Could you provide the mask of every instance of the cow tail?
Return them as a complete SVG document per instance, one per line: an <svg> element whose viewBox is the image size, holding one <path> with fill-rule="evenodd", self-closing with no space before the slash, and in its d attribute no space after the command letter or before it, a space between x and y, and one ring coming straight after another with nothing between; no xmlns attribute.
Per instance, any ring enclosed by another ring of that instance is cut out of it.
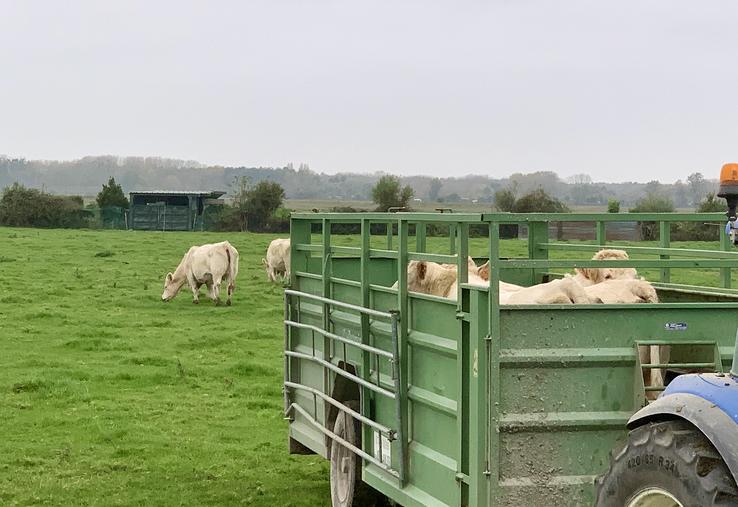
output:
<svg viewBox="0 0 738 507"><path fill-rule="evenodd" d="M238 268L238 255L234 248L229 244L226 248L226 252L228 260L228 267L227 269L229 282L228 289L229 293L232 293L235 287L235 279L237 274Z"/></svg>

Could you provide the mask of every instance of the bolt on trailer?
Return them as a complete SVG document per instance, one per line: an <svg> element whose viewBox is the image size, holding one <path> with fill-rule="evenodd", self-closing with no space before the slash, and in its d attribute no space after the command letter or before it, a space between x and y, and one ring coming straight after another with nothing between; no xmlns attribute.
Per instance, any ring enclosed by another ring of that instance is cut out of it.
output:
<svg viewBox="0 0 738 507"><path fill-rule="evenodd" d="M289 422L290 453L317 453L331 461L331 491L333 506L350 506L366 486L405 506L593 505L596 476L607 470L610 450L627 436L626 423L662 385L645 385L643 372L658 369L672 376L691 371L723 371L731 362L738 319L738 290L731 288L732 269L738 267L738 256L725 235L715 250L673 247L670 242L672 222L724 223L721 214L643 214L297 213L291 219L291 287L285 291L284 405ZM562 276L578 267L635 267L655 285L660 304L535 305L499 306L499 280L528 286ZM457 301L408 291L407 270L412 259L456 264L459 279ZM608 231L625 222L647 224L661 231L657 246L608 243ZM593 243L551 240L552 224L589 223L596 233ZM469 253L478 264L490 260L490 287L467 285ZM641 363L638 351L650 346L670 346L669 364ZM606 246L629 251L630 260L591 260L592 254ZM513 225L527 229L527 242L500 240L500 231ZM714 273L715 288L686 278L696 270ZM507 251L524 243L524 251Z"/></svg>

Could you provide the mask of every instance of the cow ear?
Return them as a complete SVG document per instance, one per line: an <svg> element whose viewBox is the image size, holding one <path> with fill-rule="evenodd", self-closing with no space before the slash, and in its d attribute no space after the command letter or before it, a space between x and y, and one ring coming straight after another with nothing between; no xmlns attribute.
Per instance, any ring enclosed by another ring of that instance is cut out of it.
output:
<svg viewBox="0 0 738 507"><path fill-rule="evenodd" d="M166 282L168 283L172 282L173 278L173 275L170 271L166 276Z"/></svg>
<svg viewBox="0 0 738 507"><path fill-rule="evenodd" d="M599 283L599 282L603 281L603 270L596 268L590 268L586 270L585 276L595 283Z"/></svg>
<svg viewBox="0 0 738 507"><path fill-rule="evenodd" d="M426 274L427 268L427 266L425 261L421 261L417 263L418 277L420 280L424 279Z"/></svg>
<svg viewBox="0 0 738 507"><path fill-rule="evenodd" d="M596 284L598 282L599 274L599 270L595 268L576 268L576 272L582 275Z"/></svg>

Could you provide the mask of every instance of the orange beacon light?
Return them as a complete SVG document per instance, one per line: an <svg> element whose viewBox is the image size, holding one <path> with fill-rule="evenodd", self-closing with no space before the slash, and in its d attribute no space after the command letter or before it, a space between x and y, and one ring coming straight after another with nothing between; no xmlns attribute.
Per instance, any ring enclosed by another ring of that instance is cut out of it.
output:
<svg viewBox="0 0 738 507"><path fill-rule="evenodd" d="M730 234L732 242L735 244L738 239L735 223L736 219L736 207L738 204L738 164L734 163L728 163L723 165L720 175L720 181L718 193L718 197L722 197L726 199L728 206L728 210L727 214L729 221L726 225L726 233Z"/></svg>

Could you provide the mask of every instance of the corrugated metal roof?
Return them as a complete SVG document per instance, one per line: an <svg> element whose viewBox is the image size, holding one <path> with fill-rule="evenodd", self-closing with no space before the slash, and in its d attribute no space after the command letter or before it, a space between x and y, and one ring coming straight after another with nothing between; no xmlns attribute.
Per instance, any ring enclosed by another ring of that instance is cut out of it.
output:
<svg viewBox="0 0 738 507"><path fill-rule="evenodd" d="M215 191L181 191L159 190L154 191L136 191L130 192L130 195L192 195L205 196L213 198L217 198L221 196L226 194L226 192L217 190Z"/></svg>

